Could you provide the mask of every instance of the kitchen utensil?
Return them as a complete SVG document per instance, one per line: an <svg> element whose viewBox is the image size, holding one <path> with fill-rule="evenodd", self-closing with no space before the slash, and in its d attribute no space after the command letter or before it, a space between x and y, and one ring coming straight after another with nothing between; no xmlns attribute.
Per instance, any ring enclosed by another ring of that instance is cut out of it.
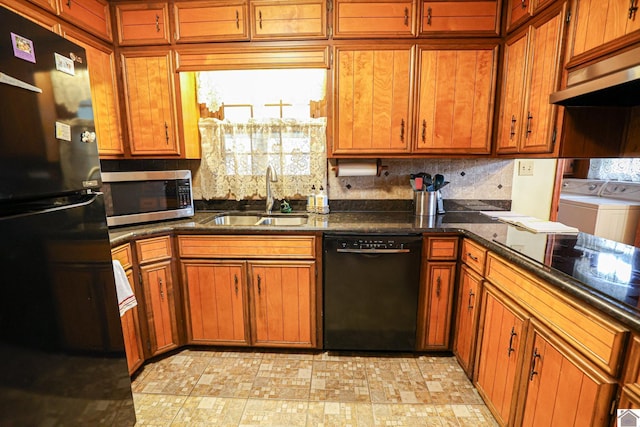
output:
<svg viewBox="0 0 640 427"><path fill-rule="evenodd" d="M436 174L434 177L434 183L433 181L434 187L434 191L436 191L440 189L443 185L444 181L444 176L440 174Z"/></svg>
<svg viewBox="0 0 640 427"><path fill-rule="evenodd" d="M414 181L415 185L415 189L418 191L422 191L423 185L423 179L421 176L417 176Z"/></svg>

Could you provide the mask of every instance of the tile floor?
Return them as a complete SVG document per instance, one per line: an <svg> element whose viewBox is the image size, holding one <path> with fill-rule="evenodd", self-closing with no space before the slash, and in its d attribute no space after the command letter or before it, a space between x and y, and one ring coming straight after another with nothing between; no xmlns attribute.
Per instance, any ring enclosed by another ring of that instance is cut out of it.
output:
<svg viewBox="0 0 640 427"><path fill-rule="evenodd" d="M187 349L147 364L135 377L132 385L138 422L135 426L325 426L497 426L496 422L474 388L453 357L400 354L349 354L319 353Z"/></svg>

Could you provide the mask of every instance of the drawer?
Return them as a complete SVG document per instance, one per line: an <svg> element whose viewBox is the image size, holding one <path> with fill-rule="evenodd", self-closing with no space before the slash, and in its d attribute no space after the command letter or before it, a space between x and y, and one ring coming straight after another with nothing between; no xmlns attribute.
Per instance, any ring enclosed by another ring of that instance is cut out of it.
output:
<svg viewBox="0 0 640 427"><path fill-rule="evenodd" d="M145 239L136 241L136 249L138 257L138 262L141 264L166 259L172 257L171 240L170 236L162 236L160 237Z"/></svg>
<svg viewBox="0 0 640 427"><path fill-rule="evenodd" d="M130 244L126 243L128 244L121 245L111 250L111 255L113 260L118 260L122 266L125 270L132 267L133 263L131 248Z"/></svg>
<svg viewBox="0 0 640 427"><path fill-rule="evenodd" d="M191 235L178 237L180 258L249 258L288 259L299 258L304 259L315 258L315 236L259 236L249 235L245 236L231 235Z"/></svg>
<svg viewBox="0 0 640 427"><path fill-rule="evenodd" d="M487 251L484 247L473 241L469 239L463 239L462 246L461 257L461 261L480 274L484 276L485 262Z"/></svg>
<svg viewBox="0 0 640 427"><path fill-rule="evenodd" d="M602 313L579 302L552 286L531 276L522 270L490 253L487 258L486 278L524 308L542 323L560 336L585 356L612 376L617 376L623 357L623 349L628 331L625 327Z"/></svg>
<svg viewBox="0 0 640 427"><path fill-rule="evenodd" d="M458 245L459 237L426 237L423 255L430 260L457 260Z"/></svg>

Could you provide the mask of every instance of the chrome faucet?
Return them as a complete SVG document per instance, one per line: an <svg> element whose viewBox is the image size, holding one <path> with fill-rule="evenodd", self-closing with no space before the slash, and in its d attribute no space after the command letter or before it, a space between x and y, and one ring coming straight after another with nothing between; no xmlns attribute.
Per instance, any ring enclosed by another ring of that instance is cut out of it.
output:
<svg viewBox="0 0 640 427"><path fill-rule="evenodd" d="M277 182L278 178L275 169L273 169L271 165L268 165L266 172L266 213L271 214L274 202L274 201L271 189L271 182Z"/></svg>

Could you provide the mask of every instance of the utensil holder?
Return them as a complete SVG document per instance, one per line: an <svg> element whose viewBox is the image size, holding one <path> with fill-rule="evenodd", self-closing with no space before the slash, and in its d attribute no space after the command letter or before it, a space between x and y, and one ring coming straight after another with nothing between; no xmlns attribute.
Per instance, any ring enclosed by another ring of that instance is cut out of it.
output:
<svg viewBox="0 0 640 427"><path fill-rule="evenodd" d="M435 216L437 213L437 192L419 191L414 191L414 202L415 210L414 214L417 216Z"/></svg>

